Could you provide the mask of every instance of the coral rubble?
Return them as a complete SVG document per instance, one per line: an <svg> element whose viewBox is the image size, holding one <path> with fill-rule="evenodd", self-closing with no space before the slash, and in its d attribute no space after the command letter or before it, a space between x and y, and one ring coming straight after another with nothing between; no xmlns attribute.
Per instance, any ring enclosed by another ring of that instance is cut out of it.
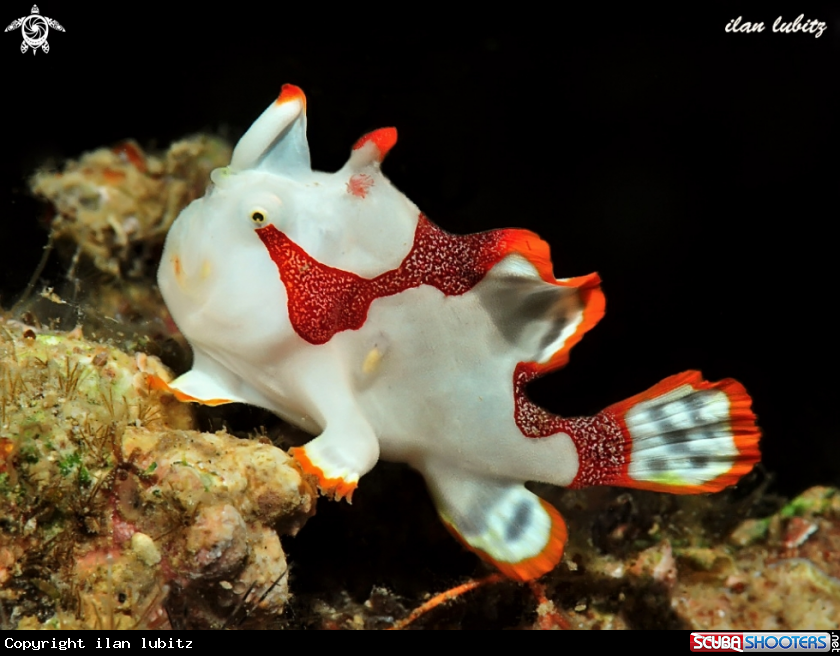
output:
<svg viewBox="0 0 840 656"><path fill-rule="evenodd" d="M51 225L55 239L70 241L102 271L116 276L122 274L136 277L146 272L144 264L156 265L152 258L138 257L138 250L161 245L172 222L187 204L204 193L211 170L229 163L231 152L229 144L216 137L201 135L173 143L161 157L144 153L134 141L127 141L113 148L102 148L85 154L77 161L69 160L61 172L42 171L35 174L30 182L33 193L50 201L58 212Z"/></svg>

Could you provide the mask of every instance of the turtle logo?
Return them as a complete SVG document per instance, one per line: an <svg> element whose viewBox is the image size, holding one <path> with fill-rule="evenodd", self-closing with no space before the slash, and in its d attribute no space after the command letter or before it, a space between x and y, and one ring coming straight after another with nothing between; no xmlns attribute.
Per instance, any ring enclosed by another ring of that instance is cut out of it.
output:
<svg viewBox="0 0 840 656"><path fill-rule="evenodd" d="M37 53L38 47L42 48L45 53L49 53L49 45L47 41L47 36L50 28L63 32L66 30L55 20L41 15L37 5L33 5L30 15L15 20L5 29L5 33L20 27L23 35L23 41L21 45L21 52L26 53L29 48L32 48L33 55Z"/></svg>

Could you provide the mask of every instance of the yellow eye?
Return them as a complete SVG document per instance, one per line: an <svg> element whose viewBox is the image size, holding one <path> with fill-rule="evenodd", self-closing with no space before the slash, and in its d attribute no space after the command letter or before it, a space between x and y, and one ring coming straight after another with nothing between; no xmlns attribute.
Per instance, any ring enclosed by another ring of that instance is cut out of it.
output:
<svg viewBox="0 0 840 656"><path fill-rule="evenodd" d="M263 225L267 220L268 216L267 211L262 208L253 208L250 213L251 220L258 225Z"/></svg>

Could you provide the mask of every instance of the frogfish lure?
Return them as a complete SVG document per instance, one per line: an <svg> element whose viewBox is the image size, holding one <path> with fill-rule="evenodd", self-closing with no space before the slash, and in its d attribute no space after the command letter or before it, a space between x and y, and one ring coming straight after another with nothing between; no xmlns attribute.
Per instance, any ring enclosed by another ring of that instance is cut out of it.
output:
<svg viewBox="0 0 840 656"><path fill-rule="evenodd" d="M157 278L171 316L194 349L193 369L168 384L154 378L153 385L171 390L179 399L214 405L239 401L264 408L318 436L292 453L303 471L314 478L325 495L350 498L361 477L381 458L407 463L423 474L442 520L463 544L513 579L531 580L551 570L560 561L568 533L558 510L524 487L527 480L574 488L613 485L683 494L714 492L734 483L759 460L759 433L748 394L737 381L706 382L696 370L668 377L650 389L588 417L562 418L536 405L524 394L528 382L566 364L570 349L603 317L604 299L597 274L555 279L547 243L528 230L506 229L461 236L440 230L380 172L380 163L398 139L395 128L379 129L359 139L344 167L332 174L312 170L306 136L305 96L299 88L288 84L237 143L229 167L214 170L207 194L184 209L168 234Z"/></svg>

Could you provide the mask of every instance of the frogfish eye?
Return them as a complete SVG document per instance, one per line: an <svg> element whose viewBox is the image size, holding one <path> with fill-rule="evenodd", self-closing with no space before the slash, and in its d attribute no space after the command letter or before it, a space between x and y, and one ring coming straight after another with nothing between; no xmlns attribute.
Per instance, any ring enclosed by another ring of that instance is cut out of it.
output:
<svg viewBox="0 0 840 656"><path fill-rule="evenodd" d="M251 220L258 225L264 225L267 219L267 213L264 209L260 208L254 208L250 213Z"/></svg>

